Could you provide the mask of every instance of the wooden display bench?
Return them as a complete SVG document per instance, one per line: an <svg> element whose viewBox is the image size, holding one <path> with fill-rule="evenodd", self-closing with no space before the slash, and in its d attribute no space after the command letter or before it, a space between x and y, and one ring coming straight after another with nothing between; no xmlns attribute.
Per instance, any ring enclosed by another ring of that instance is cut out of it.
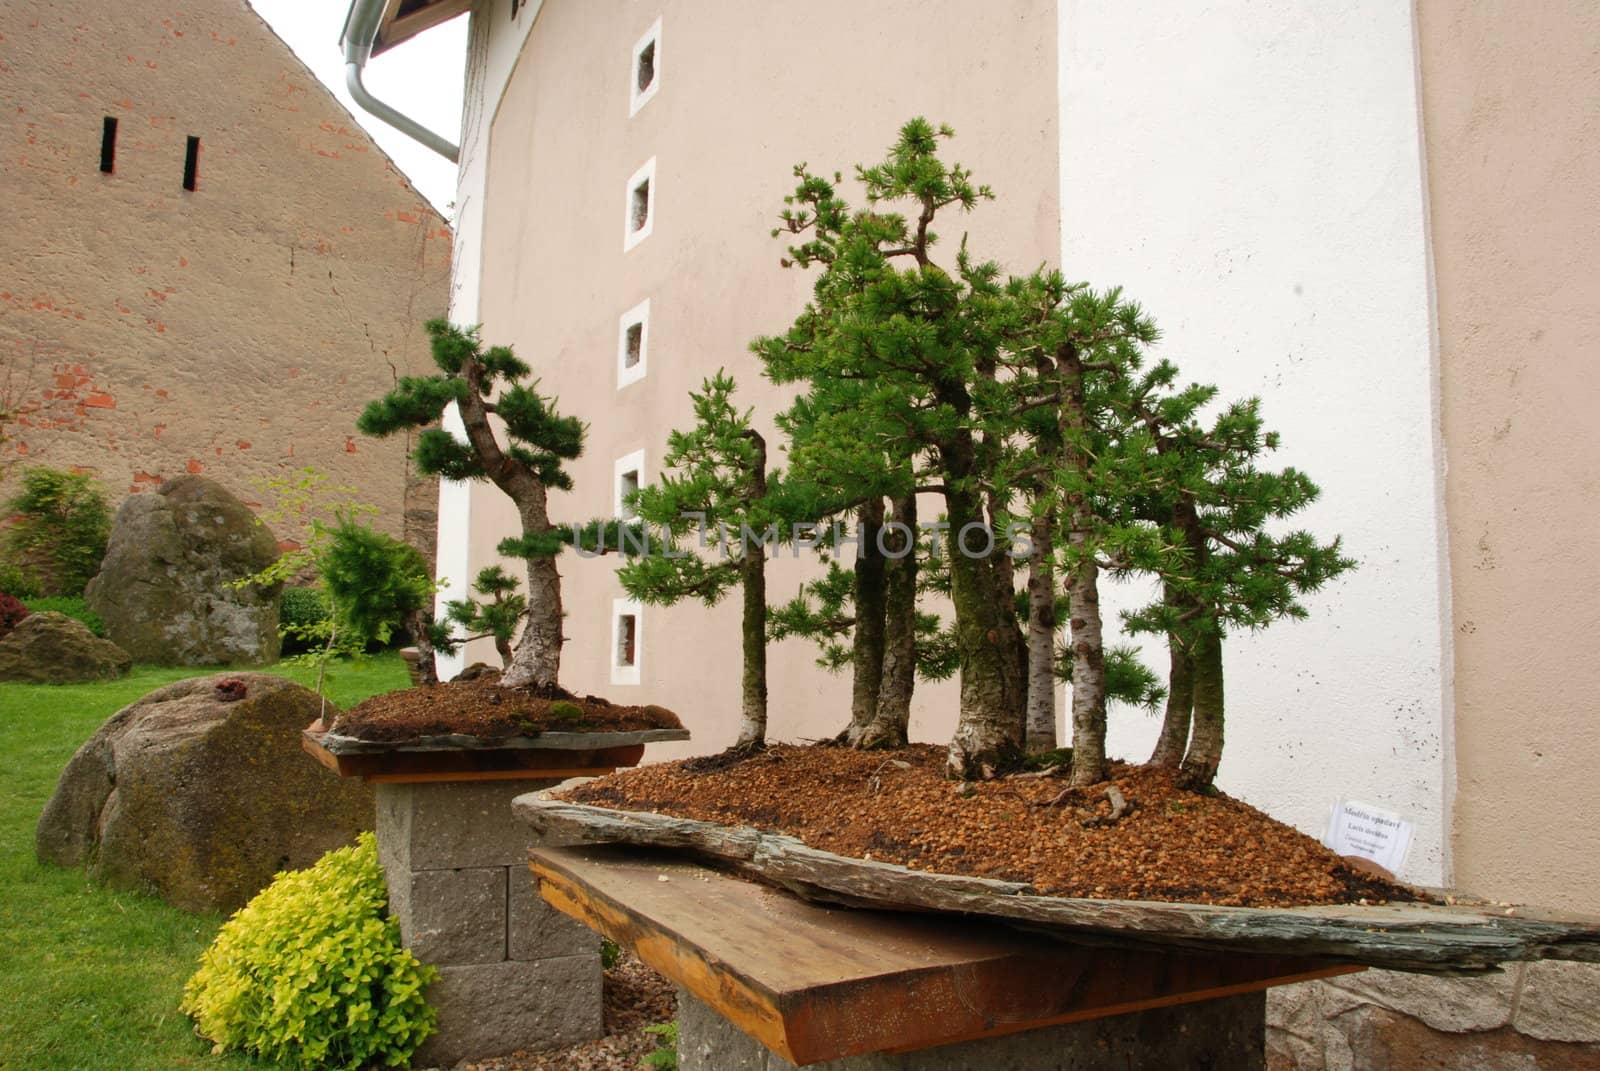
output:
<svg viewBox="0 0 1600 1071"><path fill-rule="evenodd" d="M1279 985L1359 971L1363 967L1308 958L1256 954L1184 953L1073 944L981 919L825 907L666 853L602 846L532 849L529 863L545 902L624 946L689 995L680 1016L680 1068L776 1068L845 1059L840 1068L1078 1067L1126 1067L1131 1053L1116 1044L1153 1046L1134 1066L1198 1066L1257 1067L1262 1059L1262 999L1229 1000ZM1110 1045L1098 1021L1132 1013L1154 1013L1162 1018ZM774 1054L736 1051L745 1038L717 1028L725 1021ZM916 1053L884 1064L862 1054Z"/></svg>

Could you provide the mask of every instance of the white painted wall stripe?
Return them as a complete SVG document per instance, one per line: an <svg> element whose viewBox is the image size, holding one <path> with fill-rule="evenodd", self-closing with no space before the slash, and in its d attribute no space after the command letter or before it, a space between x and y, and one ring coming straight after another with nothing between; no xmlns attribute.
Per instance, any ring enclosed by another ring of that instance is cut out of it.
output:
<svg viewBox="0 0 1600 1071"><path fill-rule="evenodd" d="M1062 0L1059 23L1063 266L1069 277L1123 286L1154 315L1166 335L1162 348L1190 378L1220 384L1226 397L1262 394L1269 423L1285 435L1281 460L1307 470L1323 486L1324 498L1302 521L1316 532L1342 532L1360 570L1311 602L1313 619L1229 640L1229 738L1222 787L1313 833L1321 833L1333 800L1352 794L1404 813L1419 826L1406 878L1435 884L1444 877L1443 695L1447 657L1439 623L1446 619L1426 225L1410 6L1370 0L1338 5L1230 0L1191 4ZM1113 717L1111 751L1142 760L1153 741L1157 720L1124 711ZM1141 593L1113 589L1106 600L1112 608L1142 602Z"/></svg>

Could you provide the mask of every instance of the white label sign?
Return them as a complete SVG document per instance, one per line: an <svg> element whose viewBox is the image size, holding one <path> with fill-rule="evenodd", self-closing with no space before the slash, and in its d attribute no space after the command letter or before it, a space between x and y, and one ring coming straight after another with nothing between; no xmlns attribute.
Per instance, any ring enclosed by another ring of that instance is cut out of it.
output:
<svg viewBox="0 0 1600 1071"><path fill-rule="evenodd" d="M1335 806L1323 844L1338 854L1358 856L1370 860L1393 874L1399 874L1410 846L1414 825L1397 814L1356 800L1341 800Z"/></svg>

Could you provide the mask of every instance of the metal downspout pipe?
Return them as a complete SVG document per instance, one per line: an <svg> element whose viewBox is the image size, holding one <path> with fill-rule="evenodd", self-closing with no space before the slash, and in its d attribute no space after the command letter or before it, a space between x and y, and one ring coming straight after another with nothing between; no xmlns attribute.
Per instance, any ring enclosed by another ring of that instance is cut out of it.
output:
<svg viewBox="0 0 1600 1071"><path fill-rule="evenodd" d="M346 84L353 99L364 110L454 163L459 163L459 147L455 144L373 96L362 82L362 70L370 57L387 0L353 0L341 39L345 58Z"/></svg>

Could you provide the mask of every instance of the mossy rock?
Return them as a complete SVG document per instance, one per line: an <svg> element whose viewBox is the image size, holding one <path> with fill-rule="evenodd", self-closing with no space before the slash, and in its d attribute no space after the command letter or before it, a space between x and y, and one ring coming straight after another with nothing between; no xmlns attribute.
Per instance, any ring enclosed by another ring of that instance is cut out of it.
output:
<svg viewBox="0 0 1600 1071"><path fill-rule="evenodd" d="M250 508L218 483L200 476L184 476L162 484L155 492L130 496L119 508L100 570L85 592L87 603L104 621L108 636L141 663L184 666L256 664L274 662L279 654L279 586L234 585L261 571L280 556L275 537Z"/></svg>
<svg viewBox="0 0 1600 1071"><path fill-rule="evenodd" d="M132 660L128 653L112 642L96 637L86 625L63 614L44 611L27 615L0 643L0 681L58 684L113 680L126 676L131 670Z"/></svg>
<svg viewBox="0 0 1600 1071"><path fill-rule="evenodd" d="M244 673L195 678L162 687L113 715L71 759L37 825L36 849L41 860L67 866L87 864L91 874L110 884L149 892L187 910L229 912L243 905L281 870L303 868L375 825L372 788L356 780L338 778L301 751L301 731L321 714L322 699L291 681L263 674Z"/></svg>

